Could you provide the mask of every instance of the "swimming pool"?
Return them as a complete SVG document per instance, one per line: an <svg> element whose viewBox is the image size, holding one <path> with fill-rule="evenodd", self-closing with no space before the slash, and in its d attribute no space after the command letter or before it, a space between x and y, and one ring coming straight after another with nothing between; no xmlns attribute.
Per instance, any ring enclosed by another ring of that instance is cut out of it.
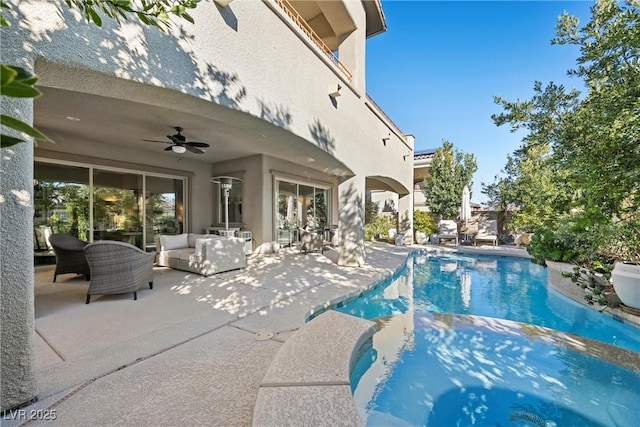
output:
<svg viewBox="0 0 640 427"><path fill-rule="evenodd" d="M576 302L554 290L547 287L546 269L526 259L505 257L473 256L462 254L430 254L418 253L409 257L405 268L401 269L390 279L362 297L347 302L335 310L363 318L370 319L409 312L424 313L451 313L492 317L532 324L578 335L640 353L640 329L625 324Z"/></svg>
<svg viewBox="0 0 640 427"><path fill-rule="evenodd" d="M338 311L376 320L380 326L373 338L371 346L364 350L353 370L351 381L357 406L368 425L522 425L526 426L581 425L640 425L640 384L639 363L640 331L572 301L546 286L546 271L528 260L496 257L472 257L460 254L437 255L418 254L408 258L407 266L390 280L364 296L346 303ZM597 341L559 333L545 328L577 334Z"/></svg>

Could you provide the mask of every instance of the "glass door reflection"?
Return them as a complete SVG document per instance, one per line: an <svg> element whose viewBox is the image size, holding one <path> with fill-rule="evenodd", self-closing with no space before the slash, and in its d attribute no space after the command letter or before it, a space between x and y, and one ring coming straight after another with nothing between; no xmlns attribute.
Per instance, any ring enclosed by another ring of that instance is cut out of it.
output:
<svg viewBox="0 0 640 427"><path fill-rule="evenodd" d="M143 175L94 169L93 178L93 211L94 217L93 240L116 240L126 242L143 249L142 233L143 229Z"/></svg>

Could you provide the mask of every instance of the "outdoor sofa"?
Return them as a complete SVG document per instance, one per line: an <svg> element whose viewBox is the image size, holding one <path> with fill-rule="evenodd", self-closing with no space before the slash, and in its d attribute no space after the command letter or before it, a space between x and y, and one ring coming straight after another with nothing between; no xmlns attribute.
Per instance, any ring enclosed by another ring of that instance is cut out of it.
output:
<svg viewBox="0 0 640 427"><path fill-rule="evenodd" d="M245 244L244 238L189 233L176 235L161 235L156 238L156 246L157 250L156 265L187 271L207 276L222 272L246 267Z"/></svg>

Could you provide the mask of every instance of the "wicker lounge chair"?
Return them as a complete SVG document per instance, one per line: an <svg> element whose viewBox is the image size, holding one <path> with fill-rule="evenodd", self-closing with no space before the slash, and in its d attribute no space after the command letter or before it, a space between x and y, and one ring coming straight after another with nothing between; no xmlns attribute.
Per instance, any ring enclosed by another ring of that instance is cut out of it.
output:
<svg viewBox="0 0 640 427"><path fill-rule="evenodd" d="M53 248L56 259L56 267L53 282L56 282L57 275L71 273L81 274L85 275L86 279L90 280L90 269L85 256L83 250L88 243L70 235L60 234L52 234L49 238L49 242Z"/></svg>
<svg viewBox="0 0 640 427"><path fill-rule="evenodd" d="M143 285L148 284L150 289L153 289L153 265L155 252L148 253L130 244L116 241L100 241L86 245L84 251L91 270L91 278L85 304L89 304L91 295L118 294L133 292L134 300L137 300L137 290Z"/></svg>

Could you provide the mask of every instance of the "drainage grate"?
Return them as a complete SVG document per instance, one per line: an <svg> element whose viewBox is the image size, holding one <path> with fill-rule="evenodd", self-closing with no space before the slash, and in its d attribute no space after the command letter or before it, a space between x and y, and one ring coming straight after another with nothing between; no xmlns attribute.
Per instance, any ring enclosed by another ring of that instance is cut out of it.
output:
<svg viewBox="0 0 640 427"><path fill-rule="evenodd" d="M261 341L268 340L273 338L274 334L273 332L262 331L255 334L254 335L254 339L258 341Z"/></svg>

